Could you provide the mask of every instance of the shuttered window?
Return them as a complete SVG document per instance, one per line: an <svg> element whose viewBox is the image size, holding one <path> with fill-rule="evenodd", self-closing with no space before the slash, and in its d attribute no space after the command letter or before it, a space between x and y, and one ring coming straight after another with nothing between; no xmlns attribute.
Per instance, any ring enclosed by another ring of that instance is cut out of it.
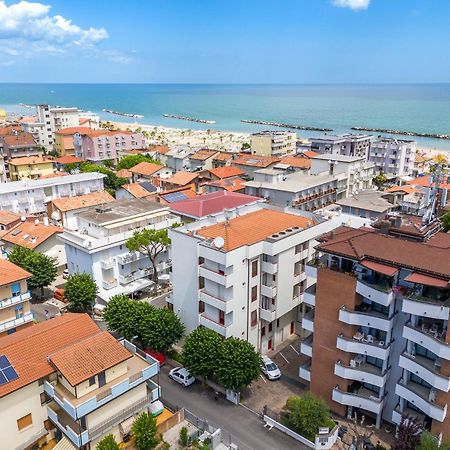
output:
<svg viewBox="0 0 450 450"><path fill-rule="evenodd" d="M17 420L17 422L18 430L20 431L32 425L32 415L31 413Z"/></svg>

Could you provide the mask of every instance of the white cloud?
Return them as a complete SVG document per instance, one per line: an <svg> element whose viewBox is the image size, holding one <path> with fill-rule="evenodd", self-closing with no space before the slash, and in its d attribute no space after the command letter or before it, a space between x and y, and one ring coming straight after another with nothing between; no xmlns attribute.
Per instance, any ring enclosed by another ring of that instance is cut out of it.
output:
<svg viewBox="0 0 450 450"><path fill-rule="evenodd" d="M40 3L34 3L26 1L22 1L8 6L5 1L0 0L0 40L5 39L23 39L31 41L44 41L51 44L87 46L92 46L108 38L108 32L103 28L94 28L92 27L85 29L75 24L70 20L58 15L51 16L49 13L51 6Z"/></svg>
<svg viewBox="0 0 450 450"><path fill-rule="evenodd" d="M332 0L333 5L338 7L345 8L349 8L355 11L357 11L364 10L368 8L371 0Z"/></svg>

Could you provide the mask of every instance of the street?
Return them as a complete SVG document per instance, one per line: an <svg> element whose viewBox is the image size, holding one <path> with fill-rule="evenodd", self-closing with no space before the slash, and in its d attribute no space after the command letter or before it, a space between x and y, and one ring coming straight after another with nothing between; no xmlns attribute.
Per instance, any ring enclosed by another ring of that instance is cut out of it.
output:
<svg viewBox="0 0 450 450"><path fill-rule="evenodd" d="M200 418L205 419L230 433L251 450L291 450L308 449L302 444L274 429L270 431L264 428L263 421L259 416L242 406L231 405L222 395L219 400L215 400L211 390L203 388L198 380L194 385L184 388L168 378L168 373L171 367L166 364L162 367L159 378L162 394L162 401L166 400L173 405L185 408Z"/></svg>

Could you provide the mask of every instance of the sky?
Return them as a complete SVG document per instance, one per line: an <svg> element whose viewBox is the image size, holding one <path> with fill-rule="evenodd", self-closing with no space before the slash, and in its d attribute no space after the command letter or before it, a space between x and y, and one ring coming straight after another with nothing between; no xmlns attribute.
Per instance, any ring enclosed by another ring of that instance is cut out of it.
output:
<svg viewBox="0 0 450 450"><path fill-rule="evenodd" d="M119 0L53 0L38 2L0 0L0 82L137 83L429 83L450 82L450 0Z"/></svg>

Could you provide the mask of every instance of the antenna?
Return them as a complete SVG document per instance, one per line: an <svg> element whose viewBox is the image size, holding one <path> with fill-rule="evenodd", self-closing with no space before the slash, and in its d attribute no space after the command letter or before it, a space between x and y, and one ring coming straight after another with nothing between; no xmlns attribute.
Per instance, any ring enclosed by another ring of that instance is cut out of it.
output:
<svg viewBox="0 0 450 450"><path fill-rule="evenodd" d="M223 247L225 243L223 237L219 236L213 240L213 245L217 248L219 249Z"/></svg>

